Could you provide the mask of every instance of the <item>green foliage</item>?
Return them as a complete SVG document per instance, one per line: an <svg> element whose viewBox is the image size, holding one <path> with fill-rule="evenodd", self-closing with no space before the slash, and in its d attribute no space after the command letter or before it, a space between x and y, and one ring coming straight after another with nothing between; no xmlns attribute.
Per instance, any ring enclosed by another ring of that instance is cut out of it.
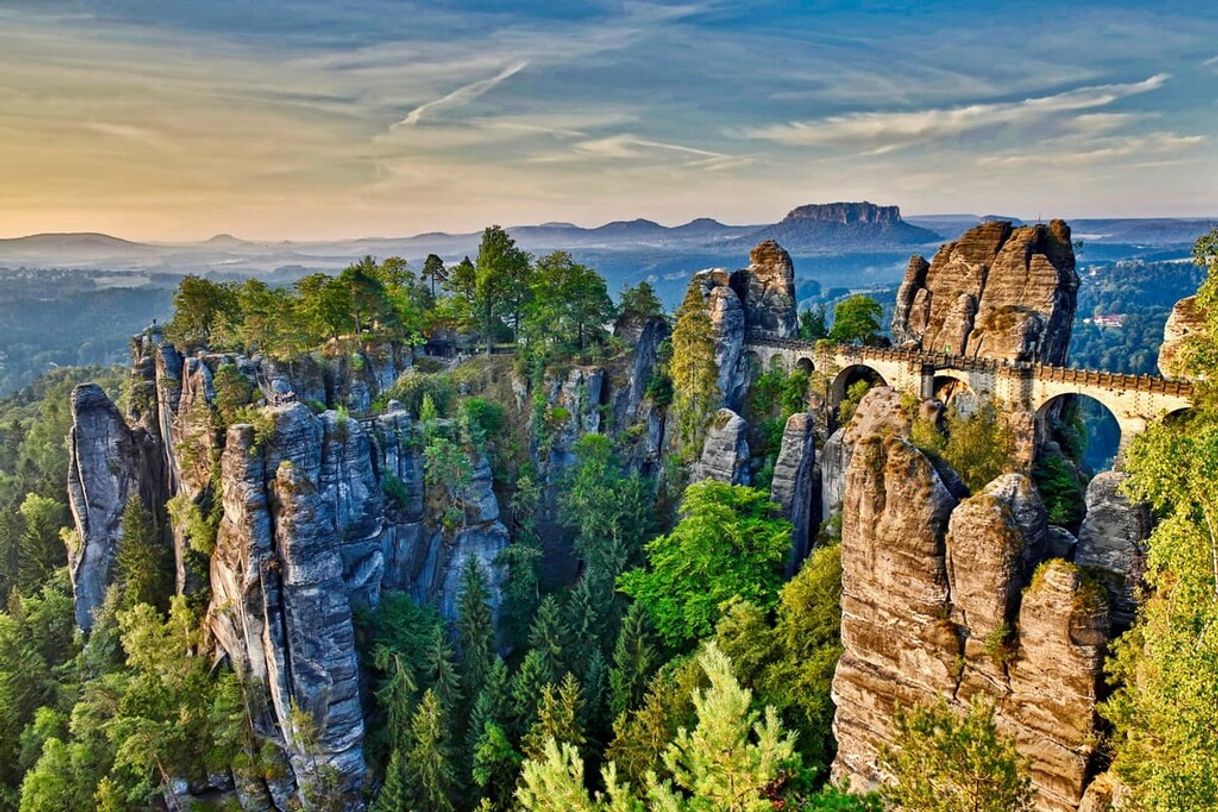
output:
<svg viewBox="0 0 1218 812"><path fill-rule="evenodd" d="M167 608L173 585L169 545L159 534L153 524L151 515L138 496L132 496L128 501L122 516L119 541L115 561L115 581L121 594L120 603L125 609L143 603L163 609Z"/></svg>
<svg viewBox="0 0 1218 812"><path fill-rule="evenodd" d="M458 600L457 643L461 656L460 678L462 694L472 702L478 697L484 687L495 659L494 650L494 627L489 593L484 576L476 558L470 557L462 572L462 585Z"/></svg>
<svg viewBox="0 0 1218 812"><path fill-rule="evenodd" d="M399 378L384 396L385 401L395 399L401 402L407 411L421 419L424 400L429 398L435 408L435 416L442 417L448 415L455 396L455 389L449 376L443 373L425 373L414 370L408 370Z"/></svg>
<svg viewBox="0 0 1218 812"><path fill-rule="evenodd" d="M846 425L852 418L863 398L874 385L872 381L865 379L861 379L849 385L842 400L838 406L837 418L840 425Z"/></svg>
<svg viewBox="0 0 1218 812"><path fill-rule="evenodd" d="M634 286L624 286L620 294L617 308L619 315L619 322L641 323L651 318L664 316L663 306L652 285L646 281L642 281Z"/></svg>
<svg viewBox="0 0 1218 812"><path fill-rule="evenodd" d="M523 739L522 746L526 758L537 760L543 756L546 743L551 740L579 747L584 744L585 738L579 722L582 706L580 686L572 674L567 673L558 687L550 683L543 687L538 707L537 720Z"/></svg>
<svg viewBox="0 0 1218 812"><path fill-rule="evenodd" d="M484 230L475 264L473 307L478 326L489 347L501 318L510 319L513 331L519 333L523 308L529 299L532 270L528 254L516 246L515 242L503 228L494 224Z"/></svg>
<svg viewBox="0 0 1218 812"><path fill-rule="evenodd" d="M531 281L531 288L521 327L521 333L531 345L530 349L540 352L544 358L568 357L575 352L582 356L591 343L602 343L606 338L604 325L613 319L615 311L603 279L592 269L575 261L568 252L558 251L538 259Z"/></svg>
<svg viewBox="0 0 1218 812"><path fill-rule="evenodd" d="M447 715L442 702L435 691L429 689L424 694L410 721L409 746L405 758L405 773L408 783L407 796L413 808L432 810L436 812L448 812L454 808L455 777L452 766Z"/></svg>
<svg viewBox="0 0 1218 812"><path fill-rule="evenodd" d="M410 495L405 483L391 471L383 471L381 479L381 485L382 491L396 509L403 512L409 509L410 501Z"/></svg>
<svg viewBox="0 0 1218 812"><path fill-rule="evenodd" d="M468 398L461 404L460 421L465 433L475 447L483 448L488 441L492 441L501 436L506 427L506 415L502 404L477 396Z"/></svg>
<svg viewBox="0 0 1218 812"><path fill-rule="evenodd" d="M734 596L749 600L764 610L774 606L782 580L782 572L790 544L791 523L774 517L777 510L765 492L710 480L689 486L682 503L682 518L670 534L658 537L646 546L649 568L631 570L619 578L619 589L645 606L667 644L680 648L711 633L720 615L720 604Z"/></svg>
<svg viewBox="0 0 1218 812"><path fill-rule="evenodd" d="M522 757L515 749L503 728L494 722L486 722L474 748L472 778L484 798L489 800L494 809L510 809Z"/></svg>
<svg viewBox="0 0 1218 812"><path fill-rule="evenodd" d="M1032 478L1046 506L1050 523L1069 528L1077 528L1081 521L1085 512L1085 495L1084 488L1074 468L1060 455L1051 454L1040 456L1033 465Z"/></svg>
<svg viewBox="0 0 1218 812"><path fill-rule="evenodd" d="M632 603L624 618L613 653L613 664L609 674L610 696L610 711L615 718L638 707L643 701L650 678L660 663L660 656L652 641L653 635L650 620L642 604Z"/></svg>
<svg viewBox="0 0 1218 812"><path fill-rule="evenodd" d="M1015 448L1014 434L1001 412L989 401L981 401L970 414L963 414L953 406L949 410L945 421L946 431L942 432L928 419L918 417L912 422L911 439L921 450L941 458L957 473L971 492L977 493L999 475L1014 470Z"/></svg>
<svg viewBox="0 0 1218 812"><path fill-rule="evenodd" d="M880 323L883 313L883 306L872 297L860 294L856 294L841 301L835 307L833 324L827 336L830 340L839 343L873 345L879 342L883 334Z"/></svg>
<svg viewBox="0 0 1218 812"><path fill-rule="evenodd" d="M174 316L165 326L165 335L185 351L193 347L210 346L212 335L226 320L231 320L237 309L236 297L232 287L223 283L216 283L196 275L187 275L182 279L173 298Z"/></svg>
<svg viewBox="0 0 1218 812"><path fill-rule="evenodd" d="M798 318L798 337L803 340L810 341L818 341L829 337L829 330L827 326L827 319L826 306L823 302L813 307L808 307L800 311Z"/></svg>
<svg viewBox="0 0 1218 812"><path fill-rule="evenodd" d="M830 727L834 709L829 693L840 650L841 549L838 545L817 548L792 580L783 586L774 620L751 603L737 601L725 612L716 629L716 642L731 659L742 682L754 690L761 701L776 708L789 728L798 734L797 743L807 775L799 777L804 786L824 778L836 748Z"/></svg>
<svg viewBox="0 0 1218 812"><path fill-rule="evenodd" d="M433 434L428 439L424 451L424 478L429 498L437 498L441 520L446 529L451 530L465 523L465 503L468 489L473 479L473 466L466 451L450 439L438 434Z"/></svg>
<svg viewBox="0 0 1218 812"><path fill-rule="evenodd" d="M893 776L893 783L881 790L883 798L898 808L924 810L928 812L1019 812L1032 809L1032 789L1025 762L1017 753L1014 743L1000 734L995 724L993 707L977 702L962 713L957 713L941 701L937 706L919 706L895 715L896 745L881 754L881 765Z"/></svg>
<svg viewBox="0 0 1218 812"><path fill-rule="evenodd" d="M715 359L714 332L706 306L697 286L691 286L677 314L671 341L673 350L669 368L673 386L672 414L680 443L680 454L684 460L692 460L700 453L706 427L719 396L717 363Z"/></svg>

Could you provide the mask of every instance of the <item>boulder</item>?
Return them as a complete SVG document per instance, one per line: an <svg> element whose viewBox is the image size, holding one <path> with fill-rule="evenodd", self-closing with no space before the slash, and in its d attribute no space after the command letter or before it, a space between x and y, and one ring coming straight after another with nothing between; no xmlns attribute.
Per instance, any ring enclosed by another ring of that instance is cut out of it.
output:
<svg viewBox="0 0 1218 812"><path fill-rule="evenodd" d="M893 342L902 348L975 357L1038 362L1060 365L1065 363L1076 302L1078 283L1069 225L1059 219L1046 224L1017 227L1006 221L989 221L967 231L956 241L944 244L929 263L920 257L912 258L899 290L892 325Z"/></svg>

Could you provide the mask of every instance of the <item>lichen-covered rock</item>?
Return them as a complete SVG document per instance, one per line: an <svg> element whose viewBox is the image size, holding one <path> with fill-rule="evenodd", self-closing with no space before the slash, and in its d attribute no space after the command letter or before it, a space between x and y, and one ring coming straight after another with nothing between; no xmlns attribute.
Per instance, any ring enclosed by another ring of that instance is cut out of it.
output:
<svg viewBox="0 0 1218 812"><path fill-rule="evenodd" d="M1079 531L1074 560L1078 564L1099 573L1113 600L1113 623L1123 629L1131 623L1136 612L1136 590L1140 583L1147 540L1152 529L1152 517L1148 504L1131 501L1120 489L1128 477L1123 472L1107 471L1096 475L1089 483L1086 494L1086 514Z"/></svg>
<svg viewBox="0 0 1218 812"><path fill-rule="evenodd" d="M724 408L719 410L708 428L696 474L696 480L714 479L732 484L748 484L749 445L747 440L748 428L747 422L732 410Z"/></svg>
<svg viewBox="0 0 1218 812"><path fill-rule="evenodd" d="M1187 355L1189 346L1199 333L1205 329L1204 315L1197 306L1196 297L1191 296L1180 300L1175 305L1165 324L1162 344L1159 349L1158 366L1160 373L1166 378L1188 378L1190 374Z"/></svg>
<svg viewBox="0 0 1218 812"><path fill-rule="evenodd" d="M1039 362L1061 365L1065 362L1075 308L1078 284L1069 225L1055 219L1046 225L1014 227L1007 221L989 221L967 231L956 241L943 245L929 264L917 256L910 262L898 294L892 325L893 342L904 348L976 357Z"/></svg>
<svg viewBox="0 0 1218 812"><path fill-rule="evenodd" d="M69 571L73 585L76 624L87 631L92 625L94 612L101 604L111 580L111 572L120 539L122 515L129 499L139 497L141 488L137 439L105 392L96 384L81 384L74 388L71 397L72 424L68 438L69 466L67 483L69 502L75 525L74 543L68 550Z"/></svg>
<svg viewBox="0 0 1218 812"><path fill-rule="evenodd" d="M1108 771L1099 775L1090 783L1078 808L1078 812L1115 812L1120 809L1129 796L1128 789L1112 771Z"/></svg>
<svg viewBox="0 0 1218 812"><path fill-rule="evenodd" d="M784 428L781 446L774 468L771 485L771 499L782 508L782 513L793 525L791 555L788 562L788 573L793 574L808 553L811 528L817 523L819 518L813 511L813 494L818 491L815 464L815 428L812 414L796 413L789 418ZM819 509L819 498L815 506Z"/></svg>
<svg viewBox="0 0 1218 812"><path fill-rule="evenodd" d="M730 283L743 305L746 328L764 330L784 337L794 335L797 328L797 311L793 264L787 252L772 239L760 243L751 250L749 267L732 273Z"/></svg>

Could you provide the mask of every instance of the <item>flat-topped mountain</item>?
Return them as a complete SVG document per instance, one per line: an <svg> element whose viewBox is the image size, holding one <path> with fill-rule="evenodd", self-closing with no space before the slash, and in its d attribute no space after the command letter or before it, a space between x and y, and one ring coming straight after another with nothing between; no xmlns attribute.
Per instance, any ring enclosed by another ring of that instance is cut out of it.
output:
<svg viewBox="0 0 1218 812"><path fill-rule="evenodd" d="M848 250L925 244L939 242L943 238L934 231L909 224L902 220L898 206L881 206L866 201L803 205L791 210L779 223L764 227L741 239L750 242L769 239L778 241L792 251L824 251L831 247Z"/></svg>

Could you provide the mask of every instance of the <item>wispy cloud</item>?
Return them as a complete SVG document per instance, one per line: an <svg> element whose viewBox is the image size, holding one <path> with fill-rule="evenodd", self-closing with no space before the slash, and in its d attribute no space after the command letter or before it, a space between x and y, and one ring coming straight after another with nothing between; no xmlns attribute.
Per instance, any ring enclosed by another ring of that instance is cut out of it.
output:
<svg viewBox="0 0 1218 812"><path fill-rule="evenodd" d="M957 136L985 127L1031 123L1056 114L1104 107L1122 98L1159 89L1168 79L1168 74L1155 74L1140 82L1087 86L1055 94L1028 98L1014 102L981 103L955 107L893 112L856 112L818 119L752 128L745 131L745 136L793 146L856 145L878 145L891 147Z"/></svg>
<svg viewBox="0 0 1218 812"><path fill-rule="evenodd" d="M391 129L402 127L413 127L426 117L439 110L463 105L483 95L504 81L523 70L529 64L527 60L521 60L507 66L493 76L464 85L438 98L415 107L400 121L392 125Z"/></svg>

